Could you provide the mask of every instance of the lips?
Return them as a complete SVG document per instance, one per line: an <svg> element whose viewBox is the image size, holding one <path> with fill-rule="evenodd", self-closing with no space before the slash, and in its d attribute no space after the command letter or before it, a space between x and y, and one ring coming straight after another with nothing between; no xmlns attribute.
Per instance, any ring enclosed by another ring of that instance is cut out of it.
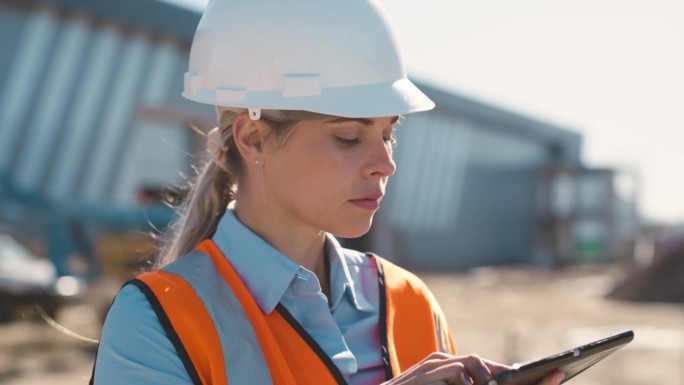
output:
<svg viewBox="0 0 684 385"><path fill-rule="evenodd" d="M364 196L350 200L350 202L359 207L364 209L371 210L376 210L379 208L380 202L384 194L369 194L371 195Z"/></svg>

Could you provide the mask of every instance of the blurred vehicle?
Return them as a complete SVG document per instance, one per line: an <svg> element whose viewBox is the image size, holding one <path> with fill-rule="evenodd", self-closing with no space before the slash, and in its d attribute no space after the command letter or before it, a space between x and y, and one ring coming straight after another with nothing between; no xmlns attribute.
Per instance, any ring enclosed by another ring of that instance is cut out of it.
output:
<svg viewBox="0 0 684 385"><path fill-rule="evenodd" d="M55 268L49 260L35 256L25 247L9 235L0 233L0 322L8 322L15 317L19 308L34 304L39 305L48 316L54 317L60 307L77 300L84 295L86 286L85 282L82 278L71 276L58 276Z"/></svg>

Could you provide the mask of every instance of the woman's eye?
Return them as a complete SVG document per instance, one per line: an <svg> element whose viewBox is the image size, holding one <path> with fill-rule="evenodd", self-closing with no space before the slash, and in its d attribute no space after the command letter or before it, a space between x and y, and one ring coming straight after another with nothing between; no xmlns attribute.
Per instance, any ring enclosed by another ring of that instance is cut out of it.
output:
<svg viewBox="0 0 684 385"><path fill-rule="evenodd" d="M347 138L336 136L336 140L340 143L347 146L351 146L359 143L361 141L357 138Z"/></svg>
<svg viewBox="0 0 684 385"><path fill-rule="evenodd" d="M384 138L385 142L390 144L391 146L395 147L397 145L397 141L395 137L393 136L388 137L390 138Z"/></svg>

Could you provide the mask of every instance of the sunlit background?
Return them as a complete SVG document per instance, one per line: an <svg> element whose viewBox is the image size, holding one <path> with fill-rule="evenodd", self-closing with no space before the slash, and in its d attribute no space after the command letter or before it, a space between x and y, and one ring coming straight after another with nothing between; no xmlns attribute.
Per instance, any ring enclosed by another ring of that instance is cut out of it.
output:
<svg viewBox="0 0 684 385"><path fill-rule="evenodd" d="M647 219L675 223L684 221L684 178L678 177L684 164L684 113L684 50L678 48L684 45L684 3L676 0L656 0L647 3L639 0L565 1L522 0L456 1L426 0L419 3L407 0L385 0L383 4L392 18L411 75L441 88L454 91L522 113L570 127L584 136L583 157L587 164L598 167L613 167L635 173L639 176L642 212ZM167 0L197 10L202 10L207 0Z"/></svg>
<svg viewBox="0 0 684 385"><path fill-rule="evenodd" d="M373 251L415 271L426 280L444 308L461 353L473 352L508 363L549 353L626 329L636 330L635 344L582 377L585 385L663 383L684 385L684 179L679 168L684 164L684 74L684 4L680 1L502 1L385 0L411 78L438 104L434 111L409 116L398 130L397 170L370 233L360 239L342 240L349 247ZM206 157L205 138L194 130L209 131L216 123L213 109L184 100L180 95L192 36L206 0L0 0L0 335L0 384L86 383L101 326L112 297L125 281L151 264L162 233L176 214L164 202L182 197L182 187Z"/></svg>

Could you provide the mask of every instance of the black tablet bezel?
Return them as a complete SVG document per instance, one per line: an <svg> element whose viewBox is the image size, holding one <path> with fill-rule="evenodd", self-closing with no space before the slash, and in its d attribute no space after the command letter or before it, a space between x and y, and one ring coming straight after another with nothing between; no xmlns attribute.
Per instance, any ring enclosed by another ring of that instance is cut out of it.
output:
<svg viewBox="0 0 684 385"><path fill-rule="evenodd" d="M546 357L514 365L514 367L498 374L480 385L534 385L543 378L557 369L563 371L566 375L562 382L569 380L595 364L615 351L633 340L634 332L630 330L621 333Z"/></svg>

